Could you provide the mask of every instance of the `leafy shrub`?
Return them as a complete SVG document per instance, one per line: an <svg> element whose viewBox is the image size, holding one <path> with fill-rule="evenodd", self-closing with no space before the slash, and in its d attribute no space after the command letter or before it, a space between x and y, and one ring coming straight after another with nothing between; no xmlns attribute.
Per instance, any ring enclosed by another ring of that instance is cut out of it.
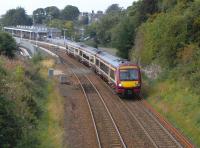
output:
<svg viewBox="0 0 200 148"><path fill-rule="evenodd" d="M46 98L48 90L46 80L40 76L39 70L37 65L34 65L30 62L25 63L21 63L16 61L17 62L10 62L15 66L9 66L13 68L11 69L0 64L0 124L0 147L22 147L26 146L31 147L37 147L38 142L39 142L37 138L34 134L37 128L40 119L42 114L42 101ZM4 63L9 63L9 60L4 59ZM15 63L20 63L16 66Z"/></svg>
<svg viewBox="0 0 200 148"><path fill-rule="evenodd" d="M3 32L0 32L0 54L2 54L9 57L14 57L14 53L17 49L17 46L15 41L12 37L12 36L7 33Z"/></svg>
<svg viewBox="0 0 200 148"><path fill-rule="evenodd" d="M23 129L21 122L23 121L15 114L14 110L15 106L11 101L4 97L5 96L0 95L0 140L0 147L13 147L17 145L17 141L21 139L22 135L22 127Z"/></svg>
<svg viewBox="0 0 200 148"><path fill-rule="evenodd" d="M142 38L143 42L144 45L139 47L141 49L137 49L135 50L139 51L138 56L141 57L141 63L145 65L154 62L152 61L156 61L164 67L172 67L176 65L177 54L178 50L182 47L185 41L186 35L186 25L185 18L179 15L175 17L173 13L169 14L162 13L158 15L154 21L143 24L139 29L139 33L142 34ZM142 39L138 40L139 41Z"/></svg>

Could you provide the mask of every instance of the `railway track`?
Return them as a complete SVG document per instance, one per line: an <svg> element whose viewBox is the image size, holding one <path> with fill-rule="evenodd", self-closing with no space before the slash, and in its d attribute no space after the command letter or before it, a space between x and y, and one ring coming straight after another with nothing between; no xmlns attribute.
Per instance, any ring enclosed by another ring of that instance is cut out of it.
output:
<svg viewBox="0 0 200 148"><path fill-rule="evenodd" d="M154 116L151 112L148 111L146 107L142 104L142 100L135 100L137 101L129 100L123 100L117 96L113 95L116 97L110 97L114 99L112 99L105 101L109 104L115 104L119 111L120 110L125 113L128 118L131 127L129 127L131 132L132 127L135 130L132 130L133 134L137 134L140 138L136 143L136 144L133 143L135 148L135 144L138 147L186 147L186 146L179 143L174 137L174 135L170 134L167 129L164 128ZM99 84L96 84L102 92L106 92L106 90L111 89L109 86L105 85L101 88ZM135 139L135 137L132 138ZM139 140L143 139L142 140L142 141Z"/></svg>
<svg viewBox="0 0 200 148"><path fill-rule="evenodd" d="M134 145L140 147L148 146L149 147L172 147L174 148L179 147L183 147L176 140L159 122L150 114L144 108L140 107L142 106L139 101L139 100L132 103L129 101L122 101L120 97L119 100L120 104L117 106L119 106L123 107L119 110L123 111L124 109L127 110L123 112L129 113L129 117L130 122L135 123L131 125L132 129L134 126L134 133L137 133L137 135L140 135L143 140L143 142L138 142L131 145ZM88 93L91 94L96 91L102 100L108 111L108 109L104 100L109 97L104 95L100 95L104 93L98 91L92 82L88 77L81 75L81 73L76 74L76 75L79 80L82 85L83 90L84 90L91 108L95 108L98 106L99 98L95 95L94 94L89 96ZM106 128L108 132L113 134L113 128L111 132L111 126L110 124L108 128ZM120 147L122 146L118 143L114 143L116 144L112 144L112 146ZM103 112L101 106L98 111ZM100 128L99 129L105 128L106 124L102 124L105 126ZM113 137L114 141L116 141L116 136ZM99 122L97 118L95 121ZM94 101L91 102L90 99ZM137 125L133 125L136 123L137 123ZM124 141L124 146L126 146ZM82 68L76 65L77 67ZM89 81L89 83L87 82L85 81ZM112 134L110 135L112 138ZM99 115L96 116L99 117ZM119 131L118 128L117 131ZM120 137L122 137L121 134ZM96 98L98 99L93 99ZM94 111L93 114L94 116ZM114 122L113 118L112 119Z"/></svg>
<svg viewBox="0 0 200 148"><path fill-rule="evenodd" d="M149 134L148 135L148 136L154 144L155 147L182 147L180 143L161 125L155 118L153 115L146 111L142 105L141 104L140 100L138 100L133 102L127 101L123 101L122 103L134 118L136 118L138 123L143 130L144 128L144 132Z"/></svg>
<svg viewBox="0 0 200 148"><path fill-rule="evenodd" d="M89 109L91 112L93 123L94 126L99 147L107 147L126 148L126 146L123 139L115 122L112 116L101 95L94 85L88 78L88 77L84 75L79 72L77 72L73 69L77 69L73 64L68 61L69 62L63 64L67 64L65 65L70 66L73 73L79 82L80 85L85 96L86 100L88 104Z"/></svg>
<svg viewBox="0 0 200 148"><path fill-rule="evenodd" d="M179 142L174 136L174 135L169 132L156 118L144 105L141 100L130 101L128 100L123 100L117 96L113 95L108 98L109 95L105 93L108 89L112 90L109 86L105 85L106 88L98 88L99 85L95 84L94 80L78 72L76 75L77 79L79 79L82 88L86 97L92 113L94 120L97 132L97 136L99 139L99 147L103 146L104 147L126 147L126 138L124 141L122 138L124 133L120 134L119 130L116 123L115 123L111 113L110 108L111 104L115 104L115 108L122 111L120 113L126 115L128 120L129 120L128 125L130 131L133 131L132 137L134 142L129 145L136 147L194 147L191 145L185 145ZM81 69L79 68L84 66L78 66L68 62L68 66L70 65L72 69L76 68ZM138 139L137 138L138 135L140 137L140 141L135 141L134 138ZM99 112L103 113L100 116ZM60 55L63 56L63 54ZM134 135L137 134L137 136ZM116 100L113 99L118 99Z"/></svg>
<svg viewBox="0 0 200 148"><path fill-rule="evenodd" d="M144 130L146 130L148 134L154 142L154 146L157 147L181 147L194 148L195 146L184 136L175 128L167 121L156 111L140 96L134 96L136 97L131 99L133 100L123 100L117 96L116 95L116 99L118 99L121 103L120 107L121 105L122 107L127 109L127 111L138 119L138 122L140 122L142 127L144 127ZM109 87L107 83L104 82L106 87L111 90L114 95L116 93Z"/></svg>

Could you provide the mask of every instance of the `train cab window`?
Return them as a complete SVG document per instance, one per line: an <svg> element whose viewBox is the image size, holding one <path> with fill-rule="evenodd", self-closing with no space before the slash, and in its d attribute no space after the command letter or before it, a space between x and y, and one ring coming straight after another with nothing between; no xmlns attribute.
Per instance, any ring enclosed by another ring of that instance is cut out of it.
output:
<svg viewBox="0 0 200 148"><path fill-rule="evenodd" d="M120 70L120 80L125 81L138 80L139 78L139 71L136 69L122 69L124 70Z"/></svg>

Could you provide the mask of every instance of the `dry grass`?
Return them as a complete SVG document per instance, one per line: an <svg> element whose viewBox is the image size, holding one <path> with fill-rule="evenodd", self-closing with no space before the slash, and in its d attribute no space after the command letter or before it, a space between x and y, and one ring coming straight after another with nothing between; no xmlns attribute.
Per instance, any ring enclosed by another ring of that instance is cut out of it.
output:
<svg viewBox="0 0 200 148"><path fill-rule="evenodd" d="M47 59L49 60L44 60L41 62L43 67L48 68L54 67L55 65L55 60L51 59Z"/></svg>
<svg viewBox="0 0 200 148"><path fill-rule="evenodd" d="M41 148L46 148L50 147L61 148L63 147L63 137L64 131L63 127L64 119L64 105L63 101L64 99L61 95L60 97L59 91L56 84L58 82L54 79L50 79L52 80L49 80L48 92L48 96L47 101L44 108L45 108L46 112L43 119L40 124L41 124L41 130L39 134L40 135L39 137L41 140ZM54 68L55 64L55 60L51 59L47 59L49 60L43 60L41 63L42 67L41 71L40 71L43 77L48 78L48 69L50 68Z"/></svg>
<svg viewBox="0 0 200 148"><path fill-rule="evenodd" d="M48 70L49 68L53 68L55 65L55 60L53 59L46 59L41 61L42 68L40 72L41 72L41 75L47 78L48 76Z"/></svg>
<svg viewBox="0 0 200 148"><path fill-rule="evenodd" d="M64 130L63 128L64 112L63 99L60 95L57 89L55 89L50 93L49 98L49 102L47 106L48 107L49 117L49 125L48 132L50 136L51 134L51 138L53 142L56 147L61 148L62 146Z"/></svg>
<svg viewBox="0 0 200 148"><path fill-rule="evenodd" d="M154 89L157 89L157 92L151 93L150 92L148 101L159 111L167 118L181 131L198 146L200 146L200 119L199 114L200 116L200 107L198 106L200 97L199 96L194 94L187 89L186 90L187 86L183 85L182 83L167 81L163 81L156 85Z"/></svg>
<svg viewBox="0 0 200 148"><path fill-rule="evenodd" d="M18 66L20 66L24 67L26 64L26 63L20 60L14 59L9 59L3 56L0 56L0 62L5 69L9 70L13 70L14 69Z"/></svg>

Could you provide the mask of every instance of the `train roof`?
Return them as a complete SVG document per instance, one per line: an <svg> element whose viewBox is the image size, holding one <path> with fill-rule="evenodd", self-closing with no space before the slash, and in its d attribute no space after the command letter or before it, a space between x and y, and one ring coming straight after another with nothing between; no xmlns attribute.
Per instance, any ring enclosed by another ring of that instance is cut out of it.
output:
<svg viewBox="0 0 200 148"><path fill-rule="evenodd" d="M68 44L77 48L80 48L85 51L93 55L95 55L99 58L101 59L106 63L111 65L115 68L120 66L122 64L129 61L125 60L127 59L123 59L119 57L115 56L112 55L107 52L100 49L91 47L81 43L77 43L69 41L68 40Z"/></svg>
<svg viewBox="0 0 200 148"><path fill-rule="evenodd" d="M104 51L100 52L97 54L97 57L101 58L102 60L116 68L117 67L119 67L122 63L127 62L127 60L120 58L116 56L114 56Z"/></svg>

